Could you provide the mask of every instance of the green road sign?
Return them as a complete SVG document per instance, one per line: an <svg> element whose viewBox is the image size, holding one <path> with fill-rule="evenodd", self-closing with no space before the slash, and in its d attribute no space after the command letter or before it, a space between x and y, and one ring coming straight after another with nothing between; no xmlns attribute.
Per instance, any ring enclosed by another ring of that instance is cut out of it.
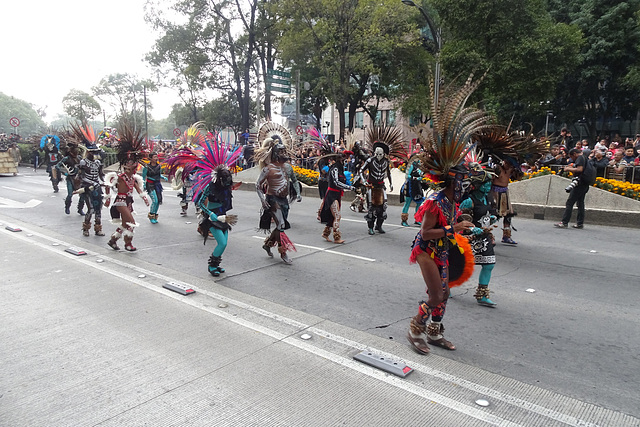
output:
<svg viewBox="0 0 640 427"><path fill-rule="evenodd" d="M275 77L268 77L267 80L268 83L273 84L290 87L292 85L291 84L290 80L274 78Z"/></svg>
<svg viewBox="0 0 640 427"><path fill-rule="evenodd" d="M291 77L291 73L287 72L270 69L267 69L267 74L270 76L277 76L282 77L289 78Z"/></svg>
<svg viewBox="0 0 640 427"><path fill-rule="evenodd" d="M270 92L277 92L290 94L291 92L291 88L289 87L271 86L271 85L267 83L266 88L267 91Z"/></svg>

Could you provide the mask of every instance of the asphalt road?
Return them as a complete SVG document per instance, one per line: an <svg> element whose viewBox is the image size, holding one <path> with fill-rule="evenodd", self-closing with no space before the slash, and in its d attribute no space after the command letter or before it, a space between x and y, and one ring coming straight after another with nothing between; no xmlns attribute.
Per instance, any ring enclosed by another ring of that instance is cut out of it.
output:
<svg viewBox="0 0 640 427"><path fill-rule="evenodd" d="M437 355L605 408L640 417L640 394L637 390L640 377L640 310L637 303L640 289L639 245L640 231L619 226L590 226L587 216L585 230L556 230L550 221L515 219L517 247L499 244L496 249L498 259L491 282L492 298L499 305L494 309L478 306L473 297L478 272L464 285L453 290L445 318L446 336L459 347L455 352L433 349ZM257 231L259 203L254 192L238 191L234 194L234 212L240 219L232 231L222 264L228 271L215 281L223 286L381 337L405 343L409 318L416 313L418 303L424 296L424 286L417 267L408 263L410 244L418 229L400 227L400 207L389 206L385 235L369 236L362 216L345 209L352 198L347 194L342 228L345 245L328 244L320 236L323 227L315 219L319 200L311 197L293 205L289 218L293 228L287 233L299 248L290 267L267 257L261 247L262 236ZM177 194L167 188L157 226L148 222L143 201L136 199L138 227L134 241L138 252L116 254L134 265L136 258L212 281L205 264L216 242L210 240L205 247L195 229L197 223L192 205L186 218L180 217ZM63 193L53 194L44 172L33 173L22 167L19 177L0 176L0 215L49 229L87 248L104 250L108 237L81 237L81 216L63 214ZM107 235L116 227L105 222Z"/></svg>

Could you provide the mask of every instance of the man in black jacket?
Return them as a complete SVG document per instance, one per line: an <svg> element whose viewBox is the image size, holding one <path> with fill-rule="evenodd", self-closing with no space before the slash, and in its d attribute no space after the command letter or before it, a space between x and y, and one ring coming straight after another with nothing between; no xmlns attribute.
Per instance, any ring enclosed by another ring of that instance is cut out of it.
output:
<svg viewBox="0 0 640 427"><path fill-rule="evenodd" d="M569 194L561 223L553 224L558 228L567 228L572 214L573 206L577 203L578 209L576 223L572 227L578 229L582 229L584 224L585 210L585 197L591 185L595 182L596 172L593 166L583 154L581 150L575 148L570 150L569 155L570 159L568 165L564 167L565 172L571 172L574 176L569 186L565 189Z"/></svg>

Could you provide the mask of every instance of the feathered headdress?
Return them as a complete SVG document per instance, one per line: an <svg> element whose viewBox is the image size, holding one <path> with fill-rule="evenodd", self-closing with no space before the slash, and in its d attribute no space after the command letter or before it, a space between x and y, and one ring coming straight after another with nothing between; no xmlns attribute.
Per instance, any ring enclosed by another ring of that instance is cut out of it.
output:
<svg viewBox="0 0 640 427"><path fill-rule="evenodd" d="M305 142L310 144L316 149L320 150L321 154L324 155L329 153L333 151L331 146L325 135L324 135L314 127L312 127L306 131L308 137Z"/></svg>
<svg viewBox="0 0 640 427"><path fill-rule="evenodd" d="M262 146L265 140L271 138L271 139L280 140L284 144L287 149L292 150L293 148L293 139L288 129L281 125L273 122L267 122L261 126L259 130L257 139L260 146Z"/></svg>
<svg viewBox="0 0 640 427"><path fill-rule="evenodd" d="M92 151L96 151L101 150L97 143L98 139L98 134L94 130L92 126L86 123L81 124L75 123L70 123L72 137L78 146L82 149L87 148L84 151L84 156L86 156L86 150Z"/></svg>
<svg viewBox="0 0 640 427"><path fill-rule="evenodd" d="M195 179L196 183L193 187L193 200L198 200L209 184L216 181L218 174L222 168L228 169L234 166L242 153L242 146L233 146L229 143L222 142L219 134L214 134L212 139L204 142L202 155L197 159L193 165L193 169L195 169Z"/></svg>
<svg viewBox="0 0 640 427"><path fill-rule="evenodd" d="M192 147L193 148L202 146L205 144L207 132L205 122L199 121L190 126L188 129L186 129L182 136L181 142L182 146Z"/></svg>
<svg viewBox="0 0 640 427"><path fill-rule="evenodd" d="M401 128L383 123L382 124L376 125L368 129L365 145L372 152L378 147L382 148L386 154L393 158L399 159L403 161L407 161L409 156L408 150L402 136Z"/></svg>
<svg viewBox="0 0 640 427"><path fill-rule="evenodd" d="M427 148L423 157L425 166L434 176L446 176L450 170L460 164L471 147L469 143L472 135L480 131L483 127L488 118L484 111L471 107L466 107L466 103L469 97L479 85L482 79L474 81L472 73L461 88L448 87L440 95L436 103L432 102L431 116L434 128L425 130L419 135L422 145ZM430 85L431 97L435 100L433 80Z"/></svg>
<svg viewBox="0 0 640 427"><path fill-rule="evenodd" d="M147 156L148 149L145 143L145 137L141 129L136 130L134 131L128 123L121 123L118 132L120 139L117 147L118 151L116 157L121 167L122 167L128 164L134 164L138 163Z"/></svg>

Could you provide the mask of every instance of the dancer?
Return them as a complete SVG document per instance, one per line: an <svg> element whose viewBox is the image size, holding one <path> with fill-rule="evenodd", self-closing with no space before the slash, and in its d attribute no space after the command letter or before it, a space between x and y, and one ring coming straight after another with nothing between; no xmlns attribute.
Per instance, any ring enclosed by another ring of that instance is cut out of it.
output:
<svg viewBox="0 0 640 427"><path fill-rule="evenodd" d="M341 208L341 200L345 190L354 190L352 186L347 184L347 179L344 172L344 159L353 154L351 151L344 151L340 153L331 154L324 156L327 160L331 159L335 160L330 167L328 174L328 187L321 206L320 213L321 222L326 225L321 236L328 241L332 241L328 238L333 228L333 243L341 244L345 242L342 238L340 230Z"/></svg>
<svg viewBox="0 0 640 427"><path fill-rule="evenodd" d="M418 263L427 288L428 300L419 302L418 313L411 320L407 337L413 349L422 355L430 352L429 344L441 347L448 350L455 350L455 346L443 336L444 327L442 323L451 286L462 284L473 272L473 261L459 265L457 261L473 255L470 248L463 250L469 243L459 234L474 226L470 221L457 221L458 210L456 205L462 198L466 189L465 180L467 169L461 164L466 154L470 135L482 125L485 119L484 112L463 105L478 85L480 81L472 82L470 77L457 92L441 93L436 103L431 101L434 127L432 131L425 132L423 146L429 147L420 160L426 169L443 183L443 189L430 195L421 206L415 216L415 220L422 223L420 230L415 238L409 262ZM435 100L433 84L431 86L431 98Z"/></svg>
<svg viewBox="0 0 640 427"><path fill-rule="evenodd" d="M145 156L144 136L138 131L134 132L128 125L124 125L119 131L120 139L117 156L122 173L111 172L105 176L105 190L106 196L105 207L109 207L111 200L110 195L111 189L117 192L110 210L112 221L121 220L121 224L111 236L108 245L115 250L120 249L117 243L120 237L124 238L125 250L132 251L138 250L131 244L134 236L134 228L138 225L133 216L133 190L135 189L146 205L150 205L149 197L143 189L143 180L136 172L140 162Z"/></svg>
<svg viewBox="0 0 640 427"><path fill-rule="evenodd" d="M105 236L102 228L101 215L103 200L103 195L102 188L105 176L103 171L103 167L100 157L101 148L96 144L97 136L91 126L85 125L81 127L77 125L71 125L72 130L78 140L86 146L84 159L80 160L78 167L80 181L79 188L76 192L86 199L87 210L82 227L83 236L89 236L89 231L91 227L92 216L95 215L94 232L96 236Z"/></svg>
<svg viewBox="0 0 640 427"><path fill-rule="evenodd" d="M491 191L491 199L499 217L503 217L503 232L502 243L510 245L517 245L517 242L512 239L512 218L516 213L511 204L508 187L509 181L513 178L515 178L517 161L511 157L507 157L506 159L495 166L496 176L493 180Z"/></svg>
<svg viewBox="0 0 640 427"><path fill-rule="evenodd" d="M234 149L230 144L223 143L219 135L214 135L214 142L207 141L201 158L196 161L194 166L196 170L194 178L194 200L198 200L198 205L202 214L202 219L199 224L205 243L210 234L216 241L216 245L208 261L208 272L216 278L226 271L221 267L222 255L227 247L228 239L228 234L232 227L237 221L237 216L228 214L232 207L232 190L238 187L241 183L234 184L230 167L234 166L242 154L242 147L237 145Z"/></svg>
<svg viewBox="0 0 640 427"><path fill-rule="evenodd" d="M40 148L44 150L46 156L47 166L46 170L49 174L50 179L55 194L60 190L58 185L61 179L58 169L55 167L60 160L60 155L59 151L60 147L60 138L56 135L46 134L41 139L40 144Z"/></svg>
<svg viewBox="0 0 640 427"><path fill-rule="evenodd" d="M474 296L479 304L488 307L495 307L496 303L490 299L489 283L496 260L494 249L495 241L492 231L492 225L497 221L496 212L492 207L488 196L491 189L492 175L489 171L479 168L471 173L470 180L472 190L468 197L461 202L460 208L466 220L473 222L474 227L470 229L471 233L468 237L473 251L475 264L482 266L478 281L478 286Z"/></svg>
<svg viewBox="0 0 640 427"><path fill-rule="evenodd" d="M357 174L369 156L369 155L356 139L353 133L345 133L346 146L346 150L353 152L353 159L354 159L352 172L355 174L352 183L356 195L349 208L354 212L365 212L365 204L366 200L365 196L367 192L366 181L366 177Z"/></svg>
<svg viewBox="0 0 640 427"><path fill-rule="evenodd" d="M287 149L280 139L274 139L269 137L264 140L260 148L256 151L254 156L258 161L261 168L261 173L256 183L256 190L262 205L262 210L259 227L266 232L270 231L272 218L275 223L275 227L264 241L263 248L271 258L273 256L270 248L277 245L282 261L286 264L292 264L292 260L288 257L287 252L291 250L296 251L294 244L284 232L291 227L288 221L289 203L294 200L301 201L300 187L292 168L288 161L290 157Z"/></svg>
<svg viewBox="0 0 640 427"><path fill-rule="evenodd" d="M374 223L376 231L381 234L385 233L381 226L387 217L387 198L385 182L385 177L389 182L390 191L393 191L389 159L390 153L402 160L407 160L406 151L401 140L402 134L401 129L384 124L370 128L367 135L368 142L372 145L373 155L368 158L359 170L355 180L361 179L368 170L367 185L368 189L367 196L367 213L364 217L367 221L369 235L374 235Z"/></svg>
<svg viewBox="0 0 640 427"><path fill-rule="evenodd" d="M65 214L69 215L72 202L73 193L79 188L78 174L79 154L79 148L78 144L68 139L63 150L64 157L55 165L58 175L64 175L66 178L67 195L65 199ZM80 193L77 208L78 214L85 216L83 209L85 202L85 196Z"/></svg>
<svg viewBox="0 0 640 427"><path fill-rule="evenodd" d="M423 182L422 180L424 175L420 165L419 159L415 156L413 156L408 163L405 182L400 191L400 203L404 202L401 217L401 225L407 227L409 226L408 219L409 217L408 212L412 202L416 204L415 210L416 214L424 199ZM421 222L415 220L414 225L421 225Z"/></svg>
<svg viewBox="0 0 640 427"><path fill-rule="evenodd" d="M148 218L153 225L158 223L159 194L162 192L162 185L161 180L163 179L161 171L162 167L160 163L158 163L158 152L154 152L150 154L149 163L145 163L142 174L142 178L145 183L145 189L151 200L151 204Z"/></svg>

